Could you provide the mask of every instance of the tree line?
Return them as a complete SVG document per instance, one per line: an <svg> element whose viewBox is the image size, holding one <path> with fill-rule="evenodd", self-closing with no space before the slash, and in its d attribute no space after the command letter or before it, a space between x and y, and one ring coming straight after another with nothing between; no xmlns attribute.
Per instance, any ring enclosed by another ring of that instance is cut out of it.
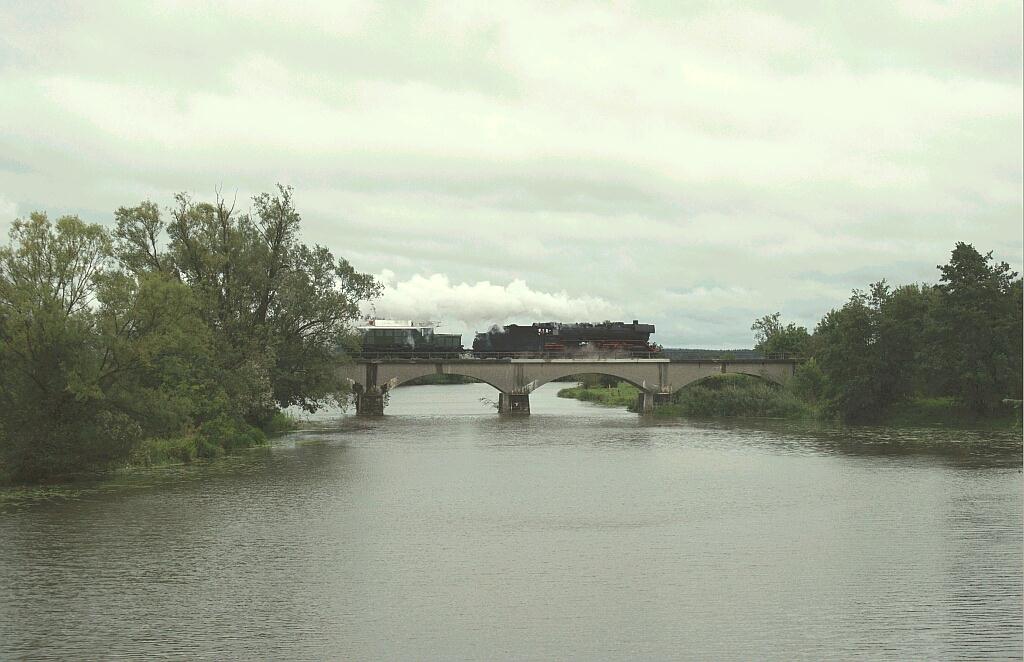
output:
<svg viewBox="0 0 1024 662"><path fill-rule="evenodd" d="M784 324L779 313L764 316L753 323L758 351L766 355L783 354L804 356L807 360L795 374L794 387L799 396L848 422L870 422L880 420L892 405L917 397L947 397L975 416L986 416L1003 407L1004 399L1020 400L1022 388L1022 281L1006 262L995 261L991 252L983 255L970 244L957 243L947 264L938 266L940 277L937 285L913 284L892 287L883 280L870 285L867 291L854 290L845 305L827 312L812 331L792 323Z"/></svg>
<svg viewBox="0 0 1024 662"><path fill-rule="evenodd" d="M301 219L287 187L253 197L251 211L240 212L219 196L207 203L181 193L165 214L152 201L116 210L113 230L66 215L52 222L43 212L13 222L8 246L0 247L0 476L15 481L42 480L105 467L124 460L143 439L180 435L193 436L206 451L253 443L282 407L297 406L310 412L345 397L346 389L334 370L344 356L340 349L359 343L351 329L362 302L379 294L379 285L322 246L303 244L299 235Z"/></svg>

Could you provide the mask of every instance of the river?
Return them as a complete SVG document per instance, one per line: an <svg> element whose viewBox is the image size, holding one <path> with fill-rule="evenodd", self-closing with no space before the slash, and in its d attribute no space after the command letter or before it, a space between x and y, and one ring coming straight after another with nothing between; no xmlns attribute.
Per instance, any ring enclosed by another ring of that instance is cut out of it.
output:
<svg viewBox="0 0 1024 662"><path fill-rule="evenodd" d="M492 388L474 385L404 387L393 392L385 419L366 421L327 412L267 447L207 464L156 469L93 485L0 492L0 658L166 656L195 658L374 659L876 659L1022 658L1022 467L1020 434L933 430L845 429L772 421L703 422L647 420L624 411L555 397L557 384L533 393L531 418L502 420L481 399L496 399Z"/></svg>

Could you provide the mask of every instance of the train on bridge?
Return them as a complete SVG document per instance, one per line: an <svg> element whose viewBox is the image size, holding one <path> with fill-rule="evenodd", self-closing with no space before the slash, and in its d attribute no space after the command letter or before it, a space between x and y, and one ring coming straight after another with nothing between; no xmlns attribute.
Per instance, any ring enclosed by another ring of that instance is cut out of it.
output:
<svg viewBox="0 0 1024 662"><path fill-rule="evenodd" d="M470 356L477 358L505 358L528 355L556 358L596 356L618 356L640 358L656 356L662 348L650 340L656 326L634 320L630 323L614 322L586 323L537 322L530 325L494 325L488 331L476 334L471 349L464 348L459 334L438 333L436 323L407 320L371 319L358 328L362 335L361 356L368 358L427 358L432 357L455 358Z"/></svg>

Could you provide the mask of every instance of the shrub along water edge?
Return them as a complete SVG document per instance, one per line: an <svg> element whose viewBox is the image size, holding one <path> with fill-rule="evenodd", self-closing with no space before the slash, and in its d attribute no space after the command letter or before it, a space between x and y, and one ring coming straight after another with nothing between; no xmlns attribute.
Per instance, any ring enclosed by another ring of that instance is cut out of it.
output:
<svg viewBox="0 0 1024 662"><path fill-rule="evenodd" d="M716 375L680 390L673 397L672 402L655 409L655 415L663 416L718 417L810 418L816 416L816 410L787 389L754 377L743 375Z"/></svg>
<svg viewBox="0 0 1024 662"><path fill-rule="evenodd" d="M715 375L678 391L673 396L672 402L657 407L654 414L671 418L677 416L704 417L726 416L733 417L809 418L817 415L817 410L786 389L754 377L743 375ZM627 383L623 382L614 387L589 387L581 386L563 389L558 392L559 397L572 398L612 406L625 406L635 411L638 389Z"/></svg>
<svg viewBox="0 0 1024 662"><path fill-rule="evenodd" d="M276 193L255 196L251 212L240 213L222 199L201 203L182 193L166 215L152 201L116 210L114 230L67 215L53 222L41 212L13 221L7 245L0 245L0 482L50 482L99 473L135 459L148 463L213 455L265 443L265 431L281 427L280 410L295 406L309 412L346 400L347 386L336 370L359 340L352 326L362 303L380 293L379 284L321 246L303 244L299 235L300 217L292 203L291 190L281 186Z"/></svg>
<svg viewBox="0 0 1024 662"><path fill-rule="evenodd" d="M638 389L630 384L624 382L620 382L614 386L579 386L562 389L558 391L557 396L563 398L568 398L591 402L608 406L624 406L633 410L636 405Z"/></svg>

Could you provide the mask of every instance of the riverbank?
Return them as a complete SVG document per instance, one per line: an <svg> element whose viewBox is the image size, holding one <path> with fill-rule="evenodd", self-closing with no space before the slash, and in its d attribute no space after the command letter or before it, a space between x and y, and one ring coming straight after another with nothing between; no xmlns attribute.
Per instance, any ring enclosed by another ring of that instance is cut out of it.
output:
<svg viewBox="0 0 1024 662"><path fill-rule="evenodd" d="M225 418L213 419L189 434L167 437L144 438L128 454L123 463L100 470L55 476L41 483L28 484L60 484L131 472L154 467L187 464L198 461L211 460L246 449L267 445L270 438L295 430L301 425L301 419L284 412L278 412L262 429ZM0 486L15 487L22 484L12 480L0 470Z"/></svg>
<svg viewBox="0 0 1024 662"><path fill-rule="evenodd" d="M674 394L671 402L660 405L655 409L655 415L665 417L758 417L781 418L814 418L818 412L789 392L755 378L739 375L707 378L700 384L681 390ZM582 385L560 390L557 396L592 402L608 406L624 406L635 412L639 389L625 382L621 382L612 387Z"/></svg>
<svg viewBox="0 0 1024 662"><path fill-rule="evenodd" d="M225 419L218 419L205 424L193 434L167 438L152 438L143 440L130 454L121 471L173 464L185 464L198 460L216 458L235 451L268 444L268 438L297 429L300 423L299 419L284 412L278 412L262 429Z"/></svg>
<svg viewBox="0 0 1024 662"><path fill-rule="evenodd" d="M724 418L734 417L832 420L831 416L814 404L806 402L787 389L745 375L726 375L710 378L674 393L672 402L657 406L654 413L657 417ZM1021 429L1021 410L1011 406L983 417L976 416L961 407L951 398L916 398L891 405L875 424L897 427L941 427L995 430ZM621 382L614 387L580 386L561 389L557 396L611 406L621 406L635 412L639 389L627 383Z"/></svg>
<svg viewBox="0 0 1024 662"><path fill-rule="evenodd" d="M590 387L580 386L565 388L558 391L557 396L563 398L567 398L590 402L608 406L623 406L635 411L638 392L637 388L625 382L621 382L614 387L596 386Z"/></svg>

